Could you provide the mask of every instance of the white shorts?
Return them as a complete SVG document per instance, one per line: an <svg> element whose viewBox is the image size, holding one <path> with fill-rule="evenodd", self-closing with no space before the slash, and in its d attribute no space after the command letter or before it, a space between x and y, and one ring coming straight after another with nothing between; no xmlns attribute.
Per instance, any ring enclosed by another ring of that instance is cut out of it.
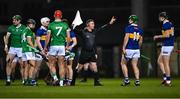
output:
<svg viewBox="0 0 180 99"><path fill-rule="evenodd" d="M35 53L33 52L26 52L24 53L23 53L22 57L22 61L35 60L36 60L35 55Z"/></svg>
<svg viewBox="0 0 180 99"><path fill-rule="evenodd" d="M135 59L138 58L136 59L140 58L140 50L138 49L136 50L126 49L126 53L125 57L129 59Z"/></svg>
<svg viewBox="0 0 180 99"><path fill-rule="evenodd" d="M57 56L65 56L65 46L50 46L50 48L48 54L48 55Z"/></svg>
<svg viewBox="0 0 180 99"><path fill-rule="evenodd" d="M162 46L161 51L161 55L165 55L170 56L174 48L174 46Z"/></svg>
<svg viewBox="0 0 180 99"><path fill-rule="evenodd" d="M36 61L42 61L43 59L41 55L36 53L35 56Z"/></svg>
<svg viewBox="0 0 180 99"><path fill-rule="evenodd" d="M17 63L19 60L18 56L17 58L16 56L13 60L13 63Z"/></svg>
<svg viewBox="0 0 180 99"><path fill-rule="evenodd" d="M8 54L9 53L10 54L17 55L17 57L22 57L22 48L20 48L10 47Z"/></svg>

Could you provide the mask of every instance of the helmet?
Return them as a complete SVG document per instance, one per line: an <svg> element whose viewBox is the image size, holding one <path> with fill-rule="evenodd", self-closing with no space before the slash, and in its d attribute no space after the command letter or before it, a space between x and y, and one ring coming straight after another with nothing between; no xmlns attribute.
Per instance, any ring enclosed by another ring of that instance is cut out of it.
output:
<svg viewBox="0 0 180 99"><path fill-rule="evenodd" d="M27 22L27 24L34 24L35 26L36 22L34 19L28 19Z"/></svg>
<svg viewBox="0 0 180 99"><path fill-rule="evenodd" d="M51 20L47 17L43 17L43 19L42 17L40 21L41 23L42 24L49 22Z"/></svg>
<svg viewBox="0 0 180 99"><path fill-rule="evenodd" d="M132 23L137 23L138 21L138 17L135 15L130 15L129 17L129 21L130 19L134 22Z"/></svg>
<svg viewBox="0 0 180 99"><path fill-rule="evenodd" d="M166 20L168 17L166 12L161 12L160 14L159 12L159 17L164 17Z"/></svg>
<svg viewBox="0 0 180 99"><path fill-rule="evenodd" d="M56 17L61 18L62 16L62 11L60 10L56 10L54 13L54 17Z"/></svg>
<svg viewBox="0 0 180 99"><path fill-rule="evenodd" d="M13 19L20 20L22 20L22 17L19 15L15 15L11 18Z"/></svg>

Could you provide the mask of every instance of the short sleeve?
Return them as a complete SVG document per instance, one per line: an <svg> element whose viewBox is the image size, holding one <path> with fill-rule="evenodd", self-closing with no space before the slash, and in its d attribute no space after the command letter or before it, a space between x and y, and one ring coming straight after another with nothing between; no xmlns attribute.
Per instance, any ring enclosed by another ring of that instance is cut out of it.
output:
<svg viewBox="0 0 180 99"><path fill-rule="evenodd" d="M67 32L68 31L70 30L69 26L65 21L64 24L64 28Z"/></svg>
<svg viewBox="0 0 180 99"><path fill-rule="evenodd" d="M128 33L130 33L130 28L127 26L125 29L125 34Z"/></svg>
<svg viewBox="0 0 180 99"><path fill-rule="evenodd" d="M51 32L52 28L51 29L51 24L49 24L48 29L48 33Z"/></svg>
<svg viewBox="0 0 180 99"><path fill-rule="evenodd" d="M139 31L141 36L143 36L143 30L140 28L139 30L141 31Z"/></svg>
<svg viewBox="0 0 180 99"><path fill-rule="evenodd" d="M12 30L10 26L7 31L7 32L11 34Z"/></svg>
<svg viewBox="0 0 180 99"><path fill-rule="evenodd" d="M42 32L39 28L36 33L37 38L38 37L41 37L42 36Z"/></svg>
<svg viewBox="0 0 180 99"><path fill-rule="evenodd" d="M27 32L26 37L28 37L32 38L33 34L30 30L28 31Z"/></svg>
<svg viewBox="0 0 180 99"><path fill-rule="evenodd" d="M163 24L163 30L165 31L171 29L171 25L168 21L167 23Z"/></svg>
<svg viewBox="0 0 180 99"><path fill-rule="evenodd" d="M75 33L72 31L71 30L70 36L71 38L75 38Z"/></svg>

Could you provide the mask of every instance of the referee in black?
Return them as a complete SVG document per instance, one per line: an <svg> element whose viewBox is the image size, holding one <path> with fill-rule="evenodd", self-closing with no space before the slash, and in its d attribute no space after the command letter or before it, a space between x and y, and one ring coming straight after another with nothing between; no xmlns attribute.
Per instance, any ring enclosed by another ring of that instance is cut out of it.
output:
<svg viewBox="0 0 180 99"><path fill-rule="evenodd" d="M89 63L90 67L89 65L91 71L93 72L94 82L94 86L102 86L102 85L99 81L99 77L96 61L97 61L96 46L95 37L97 32L98 32L102 29L114 23L116 19L113 17L112 17L110 22L109 23L104 25L99 28L96 29L95 27L95 23L93 19L90 19L86 21L86 27L82 30L81 31L80 35L82 39L82 47L78 65L74 71L73 74L73 79L71 85L74 86L75 86L75 84L76 78L78 74L82 69L84 65L84 64Z"/></svg>

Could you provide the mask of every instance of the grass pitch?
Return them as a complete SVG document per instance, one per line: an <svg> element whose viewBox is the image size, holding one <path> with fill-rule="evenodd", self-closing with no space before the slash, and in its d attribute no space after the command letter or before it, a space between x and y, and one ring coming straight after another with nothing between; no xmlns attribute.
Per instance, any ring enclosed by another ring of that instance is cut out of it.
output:
<svg viewBox="0 0 180 99"><path fill-rule="evenodd" d="M93 80L89 79L87 83L81 83L77 81L77 85L73 87L73 86L68 87L66 86L62 87L46 86L44 82L43 81L39 81L39 86L23 86L20 81L16 81L10 86L3 86L5 85L5 81L0 80L0 98L180 98L180 79L175 78L177 79L173 79L173 83L172 87L168 87L162 86L160 84L160 79L141 79L141 86L137 87L135 87L132 80L131 81L131 85L127 87L123 87L119 84L121 84L121 80L119 79L102 79L102 82L104 86L96 87L93 86Z"/></svg>

